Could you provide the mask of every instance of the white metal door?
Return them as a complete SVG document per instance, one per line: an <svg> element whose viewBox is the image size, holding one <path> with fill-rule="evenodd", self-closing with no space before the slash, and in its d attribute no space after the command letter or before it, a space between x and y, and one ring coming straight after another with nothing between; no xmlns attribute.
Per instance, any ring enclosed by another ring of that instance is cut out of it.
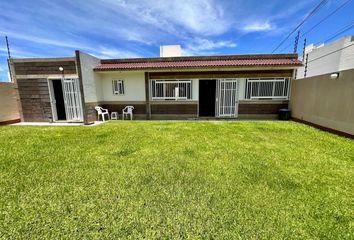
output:
<svg viewBox="0 0 354 240"><path fill-rule="evenodd" d="M57 115L56 101L54 91L53 84L53 80L48 80L49 92L50 99L52 112L52 119L53 121L57 121L58 118Z"/></svg>
<svg viewBox="0 0 354 240"><path fill-rule="evenodd" d="M229 117L236 118L238 115L238 83L237 79L219 79L217 80L216 89L216 117Z"/></svg>
<svg viewBox="0 0 354 240"><path fill-rule="evenodd" d="M63 79L62 82L65 107L67 121L83 121L83 114L82 107L80 90L79 85L79 79Z"/></svg>

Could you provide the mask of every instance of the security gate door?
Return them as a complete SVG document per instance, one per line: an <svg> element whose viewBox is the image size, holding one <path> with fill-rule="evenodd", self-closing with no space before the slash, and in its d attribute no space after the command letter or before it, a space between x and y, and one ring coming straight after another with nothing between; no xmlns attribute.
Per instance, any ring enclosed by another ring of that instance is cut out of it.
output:
<svg viewBox="0 0 354 240"><path fill-rule="evenodd" d="M236 118L238 115L238 83L237 79L219 79L217 80L216 89L216 117L227 117Z"/></svg>
<svg viewBox="0 0 354 240"><path fill-rule="evenodd" d="M63 90L64 100L65 104L66 118L67 121L83 121L83 114L82 107L80 90L79 85L79 79L64 79L62 80Z"/></svg>

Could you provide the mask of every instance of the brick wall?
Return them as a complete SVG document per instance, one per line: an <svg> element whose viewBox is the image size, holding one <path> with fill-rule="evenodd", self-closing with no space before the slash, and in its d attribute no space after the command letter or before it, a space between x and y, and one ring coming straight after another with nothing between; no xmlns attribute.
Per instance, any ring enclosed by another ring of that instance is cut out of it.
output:
<svg viewBox="0 0 354 240"><path fill-rule="evenodd" d="M100 106L100 104L96 102L92 102L90 103L85 103L86 116L87 120L88 123L93 122L97 120L97 113L94 107L96 106Z"/></svg>
<svg viewBox="0 0 354 240"><path fill-rule="evenodd" d="M289 102L285 101L282 103L265 103L267 104L261 103L253 103L249 104L245 103L240 103L238 108L239 114L278 114L280 109L288 108L288 103Z"/></svg>

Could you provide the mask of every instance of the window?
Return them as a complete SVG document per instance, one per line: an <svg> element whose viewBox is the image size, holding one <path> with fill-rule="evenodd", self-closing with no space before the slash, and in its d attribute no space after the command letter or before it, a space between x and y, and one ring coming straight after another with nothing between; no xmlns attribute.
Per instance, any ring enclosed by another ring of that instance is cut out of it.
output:
<svg viewBox="0 0 354 240"><path fill-rule="evenodd" d="M192 99L192 87L191 80L152 80L151 82L151 86L152 100L188 100Z"/></svg>
<svg viewBox="0 0 354 240"><path fill-rule="evenodd" d="M288 97L289 91L290 79L288 78L251 78L246 80L246 89L245 98L248 99L287 99Z"/></svg>
<svg viewBox="0 0 354 240"><path fill-rule="evenodd" d="M119 95L123 95L125 91L124 86L124 81L122 80L113 80L112 83L113 90L113 94Z"/></svg>

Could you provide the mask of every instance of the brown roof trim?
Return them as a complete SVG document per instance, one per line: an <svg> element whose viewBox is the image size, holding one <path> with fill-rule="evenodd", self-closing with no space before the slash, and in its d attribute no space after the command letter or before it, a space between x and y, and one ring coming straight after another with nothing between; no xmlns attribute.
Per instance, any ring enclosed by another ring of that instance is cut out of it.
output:
<svg viewBox="0 0 354 240"><path fill-rule="evenodd" d="M114 59L101 59L101 64L127 63L151 62L163 62L174 61L172 62L181 61L189 61L212 60L235 60L262 59L298 59L298 55L296 54L247 54L243 55L230 55L208 56L195 56L173 57L166 57L144 58L136 58Z"/></svg>
<svg viewBox="0 0 354 240"><path fill-rule="evenodd" d="M150 71L154 70L158 71L161 70L165 70L168 68L118 68L106 69L102 69L94 68L93 71L96 72L123 71ZM243 69L246 67L240 66L242 67L237 67L228 66L224 67L187 67L169 68L172 69L188 69L192 70L199 69L211 69L211 70L215 69L220 70L220 69L237 68ZM259 66L247 66L247 68L257 68L262 67L262 69L268 69L266 68L274 69L274 67L278 67L280 66L278 65L266 65L268 66L261 65L257 65ZM281 65L280 67L287 67L294 68L303 65Z"/></svg>
<svg viewBox="0 0 354 240"><path fill-rule="evenodd" d="M56 58L12 58L11 61L15 63L32 62L56 62L71 61L75 61L75 57L58 57Z"/></svg>
<svg viewBox="0 0 354 240"><path fill-rule="evenodd" d="M258 68L266 69L283 68L294 68L303 66L303 64L288 64L286 65L261 65L241 66L216 66L218 67L212 66L206 66L186 67L172 67L168 68L164 67L158 68L153 67L145 68L113 68L109 69L101 68L94 68L93 70L96 72L117 71L135 71L140 70L138 71L159 70L169 70L174 69L172 70L179 69L189 70L202 69L231 69L240 69L251 68L249 69Z"/></svg>

